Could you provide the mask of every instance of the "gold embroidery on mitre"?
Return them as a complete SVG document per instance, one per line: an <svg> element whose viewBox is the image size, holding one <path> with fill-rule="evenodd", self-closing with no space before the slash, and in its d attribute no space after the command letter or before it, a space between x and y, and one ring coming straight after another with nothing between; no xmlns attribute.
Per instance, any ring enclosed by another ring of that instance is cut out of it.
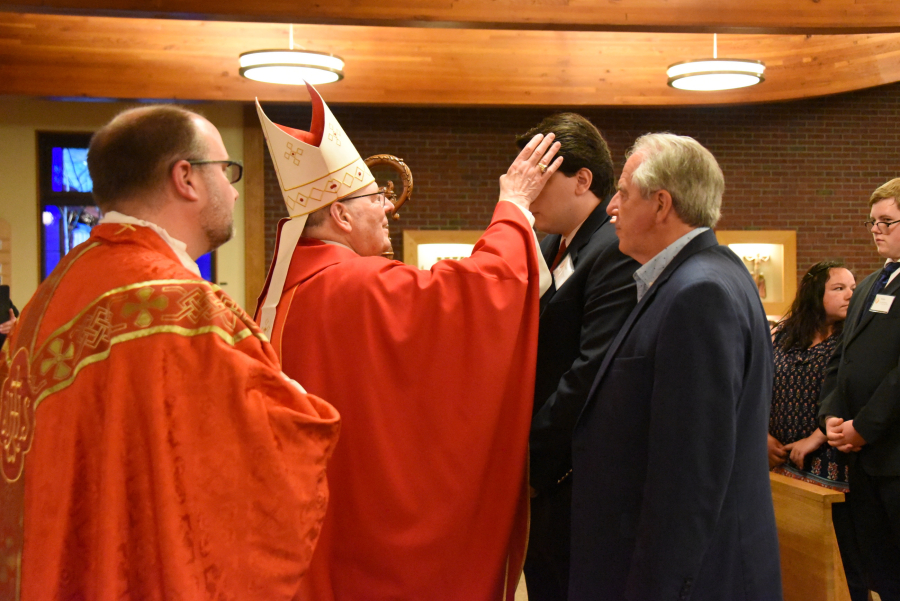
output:
<svg viewBox="0 0 900 601"><path fill-rule="evenodd" d="M325 174L318 178L289 188L282 187L283 192L287 192L315 184L333 176L336 179L341 178L343 173L349 171L358 172L360 181L364 178L367 169L363 160L359 158L330 172ZM375 181L373 176L371 181Z"/></svg>
<svg viewBox="0 0 900 601"><path fill-rule="evenodd" d="M304 151L302 147L298 146L294 147L294 145L291 141L286 143L287 150L284 155L285 159L291 160L295 166L299 166L301 157Z"/></svg>
<svg viewBox="0 0 900 601"><path fill-rule="evenodd" d="M343 133L340 128L336 128L334 122L329 122L329 129L328 140L331 141L338 146L341 146L342 141L341 140Z"/></svg>
<svg viewBox="0 0 900 601"><path fill-rule="evenodd" d="M367 171L363 168L365 163L359 160L317 180L289 190L283 190L283 196L289 214L293 216L305 214L336 200L368 185L371 181L365 181ZM315 203L311 207L309 203Z"/></svg>
<svg viewBox="0 0 900 601"><path fill-rule="evenodd" d="M20 348L13 359L8 376L0 390L0 456L0 471L2 471L4 480L11 483L16 481L21 477L24 467L24 456L30 450L34 435L35 422L34 417L35 407L28 377L30 369L27 349Z"/></svg>

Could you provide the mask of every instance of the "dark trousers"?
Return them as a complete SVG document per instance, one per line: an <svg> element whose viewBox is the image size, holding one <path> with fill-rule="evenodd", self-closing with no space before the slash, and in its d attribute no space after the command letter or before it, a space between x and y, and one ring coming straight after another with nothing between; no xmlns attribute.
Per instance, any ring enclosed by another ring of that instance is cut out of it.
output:
<svg viewBox="0 0 900 601"><path fill-rule="evenodd" d="M850 508L850 493L845 493L845 502L832 504L832 520L850 594L851 601L869 601L868 588L862 567L863 563L852 520Z"/></svg>
<svg viewBox="0 0 900 601"><path fill-rule="evenodd" d="M528 548L524 568L529 601L566 601L568 596L568 588L570 553L570 530L572 485L570 476L551 491L539 494L531 500L531 516Z"/></svg>
<svg viewBox="0 0 900 601"><path fill-rule="evenodd" d="M865 575L869 587L880 595L883 601L900 601L900 476L873 476L865 472L857 461L850 469L850 505L853 527L856 532Z"/></svg>

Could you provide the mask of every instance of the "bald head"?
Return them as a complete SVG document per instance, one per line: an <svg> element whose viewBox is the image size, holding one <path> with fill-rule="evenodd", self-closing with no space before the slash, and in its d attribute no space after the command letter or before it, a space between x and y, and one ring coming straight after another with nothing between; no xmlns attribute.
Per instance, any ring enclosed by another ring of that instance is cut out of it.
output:
<svg viewBox="0 0 900 601"><path fill-rule="evenodd" d="M93 197L103 211L115 210L119 203L143 197L163 186L171 166L179 159L203 159L207 149L199 129L208 122L198 114L173 105L156 105L124 111L95 133L91 140L88 155L88 165L93 184Z"/></svg>

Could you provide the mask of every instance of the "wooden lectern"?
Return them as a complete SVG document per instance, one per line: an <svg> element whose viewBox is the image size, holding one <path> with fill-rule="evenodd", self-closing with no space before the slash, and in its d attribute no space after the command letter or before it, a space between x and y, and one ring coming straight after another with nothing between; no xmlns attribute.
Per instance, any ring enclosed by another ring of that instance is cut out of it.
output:
<svg viewBox="0 0 900 601"><path fill-rule="evenodd" d="M832 522L831 504L845 502L843 493L771 472L770 477L780 548L784 601L850 601L849 592Z"/></svg>

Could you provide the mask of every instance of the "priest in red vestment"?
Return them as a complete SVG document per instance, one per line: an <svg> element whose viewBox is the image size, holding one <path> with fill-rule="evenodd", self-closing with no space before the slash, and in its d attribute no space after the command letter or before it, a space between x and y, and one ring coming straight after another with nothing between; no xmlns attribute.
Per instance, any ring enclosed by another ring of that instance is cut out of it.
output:
<svg viewBox="0 0 900 601"><path fill-rule="evenodd" d="M198 115L175 107L161 106L126 111L93 136L88 160L97 201L107 214L88 240L67 254L29 302L5 345L0 362L0 438L2 457L0 488L0 598L25 600L288 600L294 596L307 569L320 531L328 497L325 467L337 439L340 418L334 408L283 376L275 354L253 320L220 289L202 279L194 259L229 239L241 165L229 159L216 127Z"/></svg>
<svg viewBox="0 0 900 601"><path fill-rule="evenodd" d="M551 137L532 140L501 179L501 194L492 221L468 259L441 261L427 271L379 256L390 247L386 217L394 209L366 169L358 178L359 156L320 97L311 87L314 114L310 133L275 125L259 112L290 213L300 216L280 224L276 260L261 298L261 314L286 373L335 404L342 415L342 441L329 464L330 502L318 547L298 598L306 601L407 600L512 601L523 565L528 519L527 447L534 382L540 275L550 276L537 250L528 206L560 163ZM315 180L340 183L331 196L321 196L322 184L302 185ZM264 313L277 306L273 321Z"/></svg>

